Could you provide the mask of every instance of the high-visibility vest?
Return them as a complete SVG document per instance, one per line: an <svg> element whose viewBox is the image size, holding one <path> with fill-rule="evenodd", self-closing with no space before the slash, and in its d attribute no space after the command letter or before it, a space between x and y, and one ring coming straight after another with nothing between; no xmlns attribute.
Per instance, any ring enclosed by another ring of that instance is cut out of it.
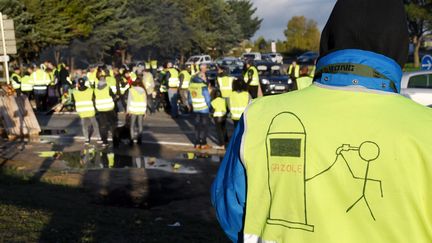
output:
<svg viewBox="0 0 432 243"><path fill-rule="evenodd" d="M113 110L115 106L114 102L110 94L110 88L108 85L102 89L100 89L96 88L94 92L95 92L95 104L97 111L104 112Z"/></svg>
<svg viewBox="0 0 432 243"><path fill-rule="evenodd" d="M190 95L192 102L192 106L194 111L201 111L209 109L202 91L202 89L207 86L206 85L202 83L199 83L191 82L189 88Z"/></svg>
<svg viewBox="0 0 432 243"><path fill-rule="evenodd" d="M130 77L132 81L136 81L137 77L137 74L134 72L130 72Z"/></svg>
<svg viewBox="0 0 432 243"><path fill-rule="evenodd" d="M221 77L218 77L217 79L219 88L222 94L222 97L227 98L232 94L232 89L233 79L234 81L233 77L225 76Z"/></svg>
<svg viewBox="0 0 432 243"><path fill-rule="evenodd" d="M231 95L229 101L230 103L231 119L235 121L241 120L240 119L243 113L247 107L249 103L249 93L245 91L241 92L233 92Z"/></svg>
<svg viewBox="0 0 432 243"><path fill-rule="evenodd" d="M126 92L127 91L130 89L130 85L128 83L124 86L123 87L121 83L119 86L121 96L122 94L123 96ZM126 83L125 79L124 80Z"/></svg>
<svg viewBox="0 0 432 243"><path fill-rule="evenodd" d="M292 65L290 65L288 73L288 75L293 76L296 78L298 78L300 75L300 65L296 65L295 67Z"/></svg>
<svg viewBox="0 0 432 243"><path fill-rule="evenodd" d="M49 85L51 81L50 79L50 75L45 71L41 69L39 69L32 73L33 85L33 90L43 90L41 91L47 90L47 86Z"/></svg>
<svg viewBox="0 0 432 243"><path fill-rule="evenodd" d="M149 72L144 72L143 75L143 83L146 90L148 94L149 94L153 93L155 85L154 79L152 74Z"/></svg>
<svg viewBox="0 0 432 243"><path fill-rule="evenodd" d="M311 71L309 76L312 78L314 78L316 70L316 65L314 65Z"/></svg>
<svg viewBox="0 0 432 243"><path fill-rule="evenodd" d="M226 100L223 98L219 97L210 102L214 110L213 117L223 117L226 115L227 111L226 104Z"/></svg>
<svg viewBox="0 0 432 243"><path fill-rule="evenodd" d="M184 89L188 89L190 84L191 78L191 74L186 70L184 70L180 72L180 75L183 75L183 80L181 88Z"/></svg>
<svg viewBox="0 0 432 243"><path fill-rule="evenodd" d="M313 81L313 78L312 78L308 76L302 76L304 77L300 77L296 79L297 85L297 89L300 90L304 89L312 85Z"/></svg>
<svg viewBox="0 0 432 243"><path fill-rule="evenodd" d="M171 68L167 70L170 74L170 77L168 81L168 84L169 88L178 88L179 86L179 73L176 69L172 68Z"/></svg>
<svg viewBox="0 0 432 243"><path fill-rule="evenodd" d="M198 65L192 64L191 67L191 74L192 76L198 73L199 71L200 73L199 65L197 64Z"/></svg>
<svg viewBox="0 0 432 243"><path fill-rule="evenodd" d="M21 78L21 91L28 92L33 90L33 80L30 75L26 75Z"/></svg>
<svg viewBox="0 0 432 243"><path fill-rule="evenodd" d="M113 93L116 94L117 94L117 82L115 77L113 76L107 76L106 79L107 84L110 88Z"/></svg>
<svg viewBox="0 0 432 243"><path fill-rule="evenodd" d="M92 71L94 72L89 72L87 73L87 77L86 86L90 88L90 87L94 87L98 82L97 75L97 70Z"/></svg>
<svg viewBox="0 0 432 243"><path fill-rule="evenodd" d="M251 86L258 86L259 84L259 74L257 68L253 66L251 66L247 71L244 76L244 80L247 84L249 81L249 73L252 69L253 72L252 79L249 84Z"/></svg>
<svg viewBox="0 0 432 243"><path fill-rule="evenodd" d="M146 112L147 104L145 95L141 94L133 87L129 90L129 95L131 95L131 102L128 108L129 112L134 115L144 115Z"/></svg>
<svg viewBox="0 0 432 243"><path fill-rule="evenodd" d="M20 89L21 87L21 78L18 74L14 73L13 73L10 78L12 83L12 87L16 90ZM18 81L18 82L15 81L15 77Z"/></svg>
<svg viewBox="0 0 432 243"><path fill-rule="evenodd" d="M76 110L79 115L81 118L85 118L94 117L95 115L95 110L93 102L93 98L94 90L90 88L85 89L87 90L81 91L77 89L73 91L73 95L74 97Z"/></svg>
<svg viewBox="0 0 432 243"><path fill-rule="evenodd" d="M157 60L152 60L150 61L151 67L154 71L155 70L158 68L157 65Z"/></svg>
<svg viewBox="0 0 432 243"><path fill-rule="evenodd" d="M144 65L146 70L152 69L151 68L151 63L149 62L145 62Z"/></svg>
<svg viewBox="0 0 432 243"><path fill-rule="evenodd" d="M432 195L430 188L432 181L432 154L429 149L432 142L432 111L396 94L383 94L337 90L312 86L302 92L269 97L258 101L249 107L244 117L245 127L241 145L242 165L246 170L247 185L244 233L245 239L260 239L264 242L293 242L306 243L313 242L352 243L375 242L432 242L432 219L431 215Z"/></svg>

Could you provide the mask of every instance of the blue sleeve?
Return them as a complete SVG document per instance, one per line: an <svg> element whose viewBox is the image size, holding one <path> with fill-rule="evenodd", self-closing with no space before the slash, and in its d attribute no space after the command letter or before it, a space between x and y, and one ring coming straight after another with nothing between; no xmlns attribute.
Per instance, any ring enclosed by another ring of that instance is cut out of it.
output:
<svg viewBox="0 0 432 243"><path fill-rule="evenodd" d="M202 90L203 95L205 99L206 103L209 108L211 108L211 98L207 87L203 87Z"/></svg>
<svg viewBox="0 0 432 243"><path fill-rule="evenodd" d="M237 127L234 133L224 158L221 164L215 180L213 183L211 190L211 197L212 203L215 209L218 220L221 226L229 238L234 242L241 242L243 239L242 234L244 223L245 204L246 196L246 174L245 169L240 159L240 152L241 142L244 130L243 117Z"/></svg>

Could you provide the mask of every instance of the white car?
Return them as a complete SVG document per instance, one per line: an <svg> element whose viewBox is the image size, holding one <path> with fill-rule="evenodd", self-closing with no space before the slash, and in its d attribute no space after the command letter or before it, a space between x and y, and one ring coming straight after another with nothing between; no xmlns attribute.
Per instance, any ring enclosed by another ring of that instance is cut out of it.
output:
<svg viewBox="0 0 432 243"><path fill-rule="evenodd" d="M420 71L416 72L412 72L404 73L402 78L401 87L401 93L402 95L411 99L416 102L425 106L432 107L432 71Z"/></svg>
<svg viewBox="0 0 432 243"><path fill-rule="evenodd" d="M283 64L283 56L279 53L270 53L266 54L269 55L271 59L272 62L280 64Z"/></svg>
<svg viewBox="0 0 432 243"><path fill-rule="evenodd" d="M207 64L212 63L212 60L210 56L208 55L197 55L195 56L191 56L187 61L185 64L187 65L198 64Z"/></svg>

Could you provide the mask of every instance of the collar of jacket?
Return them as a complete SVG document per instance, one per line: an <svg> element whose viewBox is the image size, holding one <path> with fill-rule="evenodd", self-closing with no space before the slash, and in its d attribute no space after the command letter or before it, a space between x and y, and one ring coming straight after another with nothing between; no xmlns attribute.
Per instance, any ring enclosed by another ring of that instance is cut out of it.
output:
<svg viewBox="0 0 432 243"><path fill-rule="evenodd" d="M352 74L336 73L333 74L325 73L315 81L322 84L341 87L346 86L358 85L370 89L391 92L396 92L393 87L396 86L397 93L399 93L401 86L402 70L398 64L392 59L385 56L373 52L355 49L347 49L333 52L319 59L317 66L317 70L332 64L339 64L343 63L350 64L358 64L365 65L372 68L389 79L391 80L379 78L361 76Z"/></svg>

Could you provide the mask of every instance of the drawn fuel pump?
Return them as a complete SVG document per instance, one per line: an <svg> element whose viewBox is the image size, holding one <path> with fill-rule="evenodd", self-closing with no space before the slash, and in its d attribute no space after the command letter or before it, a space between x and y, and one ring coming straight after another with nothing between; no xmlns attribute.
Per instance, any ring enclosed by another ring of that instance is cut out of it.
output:
<svg viewBox="0 0 432 243"><path fill-rule="evenodd" d="M268 224L282 226L288 228L314 232L314 226L308 224L307 215L306 188L305 174L306 172L306 141L307 137L305 128L302 122L295 114L289 112L285 112L276 116L272 121L268 130L266 139L269 191L271 203L270 210L267 221Z"/></svg>

